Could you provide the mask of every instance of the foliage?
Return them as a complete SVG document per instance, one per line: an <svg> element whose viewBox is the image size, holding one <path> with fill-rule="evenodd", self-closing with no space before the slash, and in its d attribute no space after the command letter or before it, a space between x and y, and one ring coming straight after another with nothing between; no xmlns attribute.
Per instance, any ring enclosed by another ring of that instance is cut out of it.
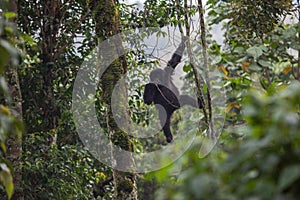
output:
<svg viewBox="0 0 300 200"><path fill-rule="evenodd" d="M23 177L24 193L27 199L86 199L88 200L93 198L93 188L99 180L98 174L107 174L107 168L100 165L82 146L65 145L59 148L57 145L50 145L53 141L54 132L42 133L33 133L26 136L25 141L23 145L26 150L23 154Z"/></svg>
<svg viewBox="0 0 300 200"><path fill-rule="evenodd" d="M274 29L278 23L280 23L283 17L290 13L292 6L292 0L276 0L271 3L264 0L257 0L253 1L249 0L243 0L239 1L235 0L223 1L213 0L209 0L207 4L210 10L209 14L211 18L211 23L217 24L226 19L226 38L229 43L235 42L236 40L241 41L244 43L252 43L254 38L258 39L263 40L266 33L268 33Z"/></svg>
<svg viewBox="0 0 300 200"><path fill-rule="evenodd" d="M174 25L177 21L177 13L176 8L174 5L174 1L150 0L145 2L142 9L138 7L134 4L132 5L128 5L125 3L119 3L120 13L120 18L122 26L124 30L129 29L139 28L154 27L163 27L167 25L173 24Z"/></svg>
<svg viewBox="0 0 300 200"><path fill-rule="evenodd" d="M5 75L6 67L15 67L16 64L18 64L19 57L18 52L14 46L16 38L16 34L15 27L10 23L9 19L14 17L16 14L8 12L4 12L0 14L0 79L0 95L1 100L0 107L0 186L4 187L9 200L12 196L14 187L13 184L13 176L12 178L13 170L10 161L6 157L7 149L5 141L9 137L15 137L15 140L19 140L21 135L22 125L13 114L15 111L11 110L9 106L12 100L8 86L4 76Z"/></svg>
<svg viewBox="0 0 300 200"><path fill-rule="evenodd" d="M212 64L217 65L224 75L225 85L227 92L227 110L228 118L227 123L231 124L243 120L241 115L242 101L250 87L254 87L259 90L264 90L270 94L276 92L281 85L288 84L294 79L299 80L300 75L296 73L299 67L297 58L294 56L294 52L299 50L298 34L299 30L299 23L287 24L283 24L280 19L284 18L291 13L298 6L293 6L290 1L275 1L271 9L262 1L244 1L243 2L233 1L226 2L220 1L208 1L209 13L209 19L211 23L224 23L226 43L224 46L213 43L210 47L210 53L215 56ZM256 7L253 7L254 4L260 5L260 9L268 10L268 12L258 12L259 18L251 16L257 12ZM242 23L246 26L238 26L237 23ZM252 23L255 18L255 22L259 27ZM243 15L243 17L235 17L238 15ZM225 14L227 10L231 11L227 14ZM239 19L241 22L234 21ZM233 7L237 9L231 9Z"/></svg>
<svg viewBox="0 0 300 200"><path fill-rule="evenodd" d="M288 87L271 96L255 91L246 96L244 114L247 124L241 126L232 130L227 129L218 146L218 150L213 150L215 151L202 161L191 151L186 155L179 162L184 169L179 174L176 181L171 184L167 184L167 190L163 193L158 192L158 199L177 199L288 199L295 199L299 196L300 170L300 139L299 135L300 125L300 112L299 108L300 96L300 83L295 83Z"/></svg>
<svg viewBox="0 0 300 200"><path fill-rule="evenodd" d="M19 29L26 33L24 43L20 44L28 54L24 55L19 71L23 102L23 117L28 133L24 138L23 157L23 181L25 197L29 199L44 198L59 199L92 199L92 187L96 187L97 181L96 171L109 176L110 170L105 169L98 163L83 149L76 132L71 113L73 83L75 79L78 68L96 45L93 22L91 13L87 6L87 1L78 0L69 2L55 1L36 1L26 0L18 2L18 21ZM105 196L111 195L107 190Z"/></svg>
<svg viewBox="0 0 300 200"><path fill-rule="evenodd" d="M151 174L150 177L154 177L164 186L156 192L156 199L296 199L299 195L299 184L300 180L299 167L299 139L300 121L299 104L300 84L294 80L299 80L299 59L293 53L299 51L299 22L288 24L283 23L282 19L298 7L289 1L275 1L274 4L269 4L264 1L216 1L212 0L208 2L210 26L223 22L225 30L225 45L220 45L215 42L211 43L209 51L213 58L211 65L216 66L223 75L225 82L224 86L227 92L227 104L226 109L227 117L223 132L217 146L209 156L202 160L194 153L199 151L199 147L193 147L174 165ZM178 168L183 168L179 173Z"/></svg>
<svg viewBox="0 0 300 200"><path fill-rule="evenodd" d="M200 160L196 152L200 151L197 146L193 147L175 164L149 175L149 179L140 180L138 187L141 198L174 199L295 199L299 196L300 174L300 155L299 118L300 86L294 80L300 80L300 68L299 59L294 54L300 51L299 36L300 29L299 16L296 22L286 24L284 19L298 14L299 5L292 4L296 1L275 0L271 2L264 0L208 0L208 30L214 25L223 23L225 42L219 45L207 37L211 59L211 67L218 69L222 74L227 97L226 111L227 117L222 135L217 146L209 156ZM10 107L10 91L4 77L7 68L18 64L21 56L22 63L18 68L22 95L23 118L29 133L23 137L23 186L26 199L91 199L97 196L111 200L114 191L111 169L97 162L82 146L76 133L71 111L73 85L79 66L97 44L91 10L87 7L90 1L76 0L71 1L25 0L18 2L18 14L0 11L0 91L1 95L0 116L0 185L2 194L6 190L7 196L11 198L13 190L11 165L6 156L6 139L11 136L20 137L21 123L13 116L14 112ZM187 13L191 27L197 38L199 30L197 19L198 6L192 3L186 10L180 6L184 1L147 0L143 5L129 5L123 1L118 1L120 30L124 30L147 27L162 27L169 25L175 29L180 22L184 25L184 14ZM127 78L129 86L128 99L131 120L136 124L146 126L157 114L148 110L142 99L143 84L147 82L147 72L156 67L158 59L150 60L141 43L137 48L126 55L128 70ZM134 139L134 153L150 152L162 148L164 137L158 134L158 138ZM188 132L197 128L192 122L198 121L199 116L193 114L189 122L181 123L179 118L184 116L179 112L174 117L173 128L179 132ZM107 112L100 97L102 90L98 89L96 96L96 104L99 122L105 131ZM193 85L191 65L185 65L183 70L188 73L185 78L189 84L183 89L192 90ZM16 27L7 19L18 19L18 28L26 34L16 32ZM131 190L131 185L126 188L118 188L118 190ZM140 130L133 130L132 135L138 135ZM2 1L1 6L9 2ZM166 35L165 31L158 34ZM54 126L47 125L54 122Z"/></svg>
<svg viewBox="0 0 300 200"><path fill-rule="evenodd" d="M22 89L22 95L24 99L23 108L24 120L27 125L28 132L33 132L43 130L48 130L54 128L60 124L58 141L66 143L74 143L78 142L78 138L74 137L74 131L68 132L66 127L70 127L69 120L65 121L60 120L61 115L70 116L69 112L71 103L72 87L78 69L85 57L89 55L96 45L94 33L94 25L91 19L91 12L88 10L86 1L78 0L64 3L59 1L49 1L43 0L38 2L28 0L24 1L20 1L18 5L18 23L20 30L33 38L32 42L37 45L25 45L26 50L31 58L38 62L23 62L21 68L20 84ZM26 84L30 82L40 84ZM40 101L41 97L45 101Z"/></svg>

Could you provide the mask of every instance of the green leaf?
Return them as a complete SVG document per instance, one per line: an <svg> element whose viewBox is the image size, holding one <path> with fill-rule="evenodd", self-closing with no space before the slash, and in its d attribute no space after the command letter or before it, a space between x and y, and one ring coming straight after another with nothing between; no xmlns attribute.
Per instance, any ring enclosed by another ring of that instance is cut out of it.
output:
<svg viewBox="0 0 300 200"><path fill-rule="evenodd" d="M261 47L258 47L254 46L256 47L251 47L246 51L248 55L256 59L260 57L263 53L263 51Z"/></svg>
<svg viewBox="0 0 300 200"><path fill-rule="evenodd" d="M5 66L9 57L9 54L4 47L0 46L0 74L3 74L4 70L4 66Z"/></svg>
<svg viewBox="0 0 300 200"><path fill-rule="evenodd" d="M251 63L251 64L249 68L250 70L255 71L260 71L261 69L261 67L255 63Z"/></svg>
<svg viewBox="0 0 300 200"><path fill-rule="evenodd" d="M279 188L281 191L285 189L295 182L296 180L300 178L300 165L291 165L293 166L289 166L284 169L279 178Z"/></svg>
<svg viewBox="0 0 300 200"><path fill-rule="evenodd" d="M242 47L237 47L234 49L234 53L240 54L244 52L244 48Z"/></svg>
<svg viewBox="0 0 300 200"><path fill-rule="evenodd" d="M262 45L260 45L259 48L261 48L263 52L268 52L268 48L266 46Z"/></svg>
<svg viewBox="0 0 300 200"><path fill-rule="evenodd" d="M30 35L25 34L21 37L23 37L24 41L30 45L31 46L37 45L36 44L34 40Z"/></svg>
<svg viewBox="0 0 300 200"><path fill-rule="evenodd" d="M278 48L278 44L277 43L273 43L270 45L273 49L277 49Z"/></svg>
<svg viewBox="0 0 300 200"><path fill-rule="evenodd" d="M220 55L216 56L212 61L212 65L215 65L221 62L222 60L222 56Z"/></svg>
<svg viewBox="0 0 300 200"><path fill-rule="evenodd" d="M272 63L269 61L263 60L259 60L258 63L263 66L266 67L272 67Z"/></svg>
<svg viewBox="0 0 300 200"><path fill-rule="evenodd" d="M4 94L8 94L9 90L7 83L4 77L0 77L0 91L6 93Z"/></svg>
<svg viewBox="0 0 300 200"><path fill-rule="evenodd" d="M224 13L224 9L221 7L216 7L218 8L214 9L215 13L218 14L223 14Z"/></svg>
<svg viewBox="0 0 300 200"><path fill-rule="evenodd" d="M186 65L183 67L183 71L187 73L188 72L192 69L191 65Z"/></svg>
<svg viewBox="0 0 300 200"><path fill-rule="evenodd" d="M1 151L5 152L3 153L6 154L7 149L5 143L4 144L1 140L0 143Z"/></svg>
<svg viewBox="0 0 300 200"><path fill-rule="evenodd" d="M4 14L5 18L9 19L14 18L18 15L17 14L13 12L4 12Z"/></svg>
<svg viewBox="0 0 300 200"><path fill-rule="evenodd" d="M1 39L0 42L0 53L1 57L3 57L2 54L3 53L5 57L3 58L7 59L7 57L11 56L12 58L13 64L16 65L18 64L18 53L17 49L12 46L8 41ZM0 65L0 71L2 66L3 65ZM2 64L1 61L0 64ZM2 49L3 47L3 50L1 50ZM7 52L4 51L6 50ZM8 56L7 54L8 52ZM5 63L6 65L6 62Z"/></svg>
<svg viewBox="0 0 300 200"><path fill-rule="evenodd" d="M155 176L157 181L160 183L168 177L169 171L172 167L171 165L169 166L168 166L159 170L155 172L154 173Z"/></svg>
<svg viewBox="0 0 300 200"><path fill-rule="evenodd" d="M282 36L283 36L284 39L290 39L296 37L297 33L297 30L294 28L290 28L284 31Z"/></svg>
<svg viewBox="0 0 300 200"><path fill-rule="evenodd" d="M292 43L291 46L291 48L296 50L299 51L300 49L300 44L298 43Z"/></svg>
<svg viewBox="0 0 300 200"><path fill-rule="evenodd" d="M8 196L8 199L12 199L11 198L13 194L13 190L14 188L13 184L13 180L10 170L6 164L4 163L0 163L0 169L1 167L0 176L0 184L4 186L5 189Z"/></svg>

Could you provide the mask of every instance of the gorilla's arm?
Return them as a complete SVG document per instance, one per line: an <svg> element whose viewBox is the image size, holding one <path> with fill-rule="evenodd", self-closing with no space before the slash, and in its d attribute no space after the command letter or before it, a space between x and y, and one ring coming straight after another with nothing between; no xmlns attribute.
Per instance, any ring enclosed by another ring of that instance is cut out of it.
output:
<svg viewBox="0 0 300 200"><path fill-rule="evenodd" d="M156 85L152 83L149 83L145 85L144 96L143 94L144 103L148 105L150 105L154 100L154 98L156 94L157 88L156 90Z"/></svg>
<svg viewBox="0 0 300 200"><path fill-rule="evenodd" d="M197 100L194 98L188 95L180 95L179 101L181 107L182 106L188 105L190 106L201 109L202 107L203 109L203 104L201 100L200 99L199 97Z"/></svg>
<svg viewBox="0 0 300 200"><path fill-rule="evenodd" d="M168 67L172 67L170 68L175 69L178 64L180 63L184 49L185 49L185 43L187 39L188 38L184 37L181 42L179 46L173 54L170 60L168 61L167 66Z"/></svg>

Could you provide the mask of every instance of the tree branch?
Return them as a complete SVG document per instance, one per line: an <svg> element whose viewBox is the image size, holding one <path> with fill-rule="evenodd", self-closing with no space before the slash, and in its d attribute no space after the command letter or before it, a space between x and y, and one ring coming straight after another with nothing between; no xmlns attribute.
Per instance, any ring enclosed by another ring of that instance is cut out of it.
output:
<svg viewBox="0 0 300 200"><path fill-rule="evenodd" d="M191 40L187 40L187 47L188 57L189 57L195 79L197 90L198 88L199 97L203 104L203 112L205 120L206 126L209 127L209 120L206 109L206 102L205 102L203 93L202 89L203 87L200 80L199 74L195 65L194 64L195 62L193 53L191 47L190 41ZM186 37L190 39L190 31L189 18L187 8L188 10L187 0L184 0L184 15L186 30Z"/></svg>
<svg viewBox="0 0 300 200"><path fill-rule="evenodd" d="M208 62L207 54L206 35L204 19L204 10L202 4L202 0L198 0L198 9L200 21L201 37L202 49L202 53L204 61L204 73L207 86L207 95L209 114L209 135L210 139L215 139L214 127L212 113L212 108L211 95L210 93L211 89L210 80L208 73L208 67L209 69Z"/></svg>

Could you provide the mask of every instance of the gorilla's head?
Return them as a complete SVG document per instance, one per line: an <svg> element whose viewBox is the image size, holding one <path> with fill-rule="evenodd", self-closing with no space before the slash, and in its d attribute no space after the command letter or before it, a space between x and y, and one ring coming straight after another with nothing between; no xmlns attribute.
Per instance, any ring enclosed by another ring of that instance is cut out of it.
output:
<svg viewBox="0 0 300 200"><path fill-rule="evenodd" d="M165 83L165 74L166 72L162 69L159 68L152 70L150 74L150 81L154 83L161 84Z"/></svg>

